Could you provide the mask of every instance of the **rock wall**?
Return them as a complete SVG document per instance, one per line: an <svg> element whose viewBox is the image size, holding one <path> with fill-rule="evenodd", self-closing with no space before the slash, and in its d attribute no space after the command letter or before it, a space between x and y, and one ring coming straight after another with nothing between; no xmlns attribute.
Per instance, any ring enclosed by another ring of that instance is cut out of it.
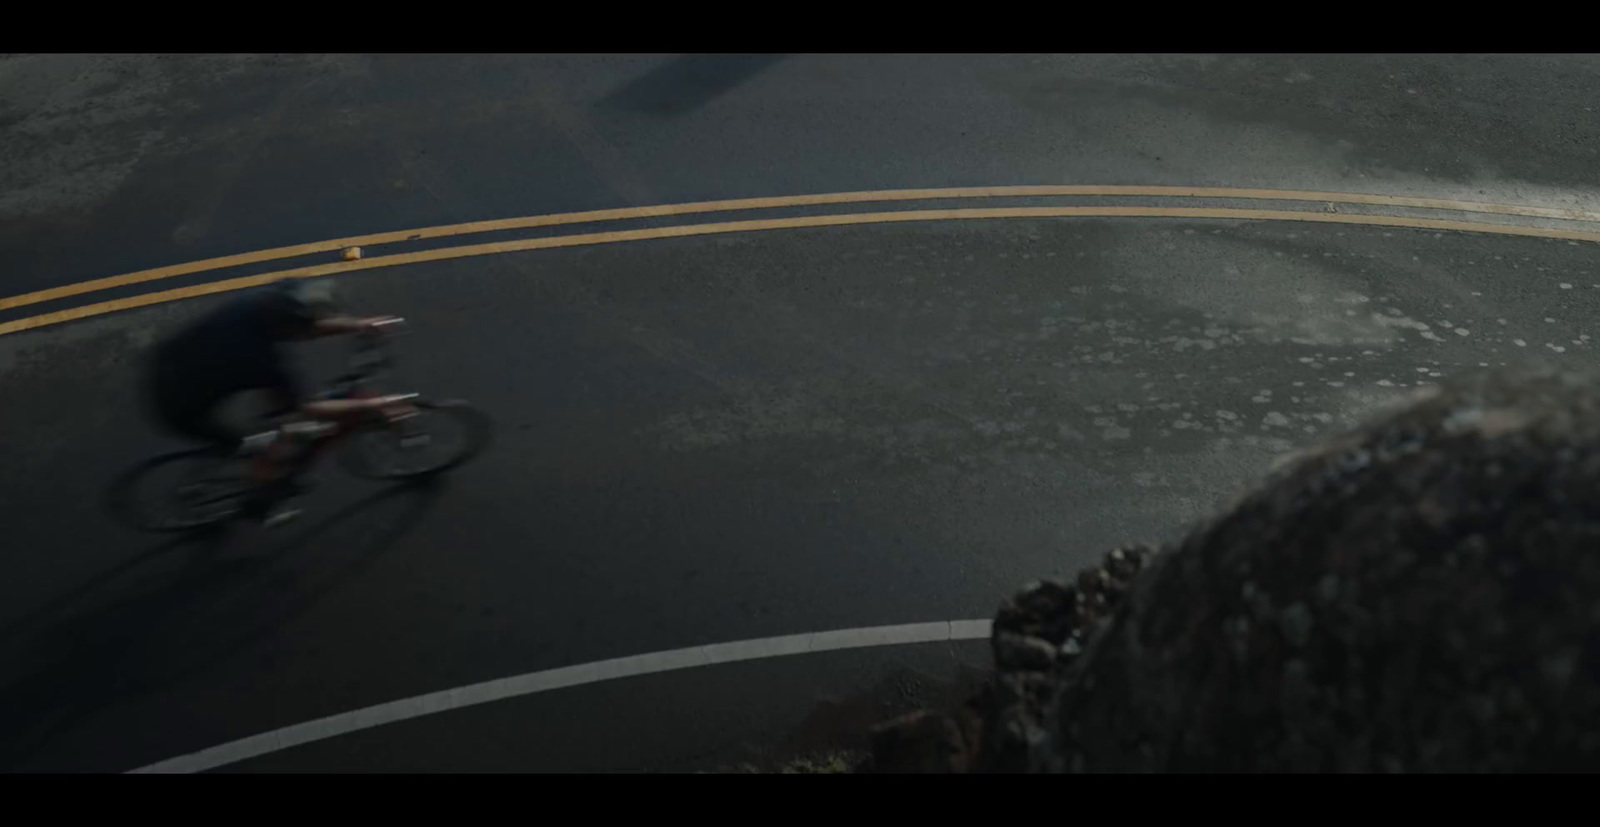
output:
<svg viewBox="0 0 1600 827"><path fill-rule="evenodd" d="M1165 548L1119 548L1072 583L1038 582L1003 604L995 620L992 644L997 674L977 696L957 711L921 711L876 731L870 769L886 772L1413 771L1456 772L1600 770L1600 386L1594 378L1541 370L1467 377L1293 459L1226 511Z"/></svg>

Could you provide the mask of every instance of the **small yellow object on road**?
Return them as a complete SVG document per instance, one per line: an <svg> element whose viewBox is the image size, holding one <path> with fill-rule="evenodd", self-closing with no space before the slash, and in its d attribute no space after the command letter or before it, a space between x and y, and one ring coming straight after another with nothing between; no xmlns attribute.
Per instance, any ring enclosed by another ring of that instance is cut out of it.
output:
<svg viewBox="0 0 1600 827"><path fill-rule="evenodd" d="M342 253L344 261L353 261L361 258L361 248L358 246L344 248Z"/></svg>

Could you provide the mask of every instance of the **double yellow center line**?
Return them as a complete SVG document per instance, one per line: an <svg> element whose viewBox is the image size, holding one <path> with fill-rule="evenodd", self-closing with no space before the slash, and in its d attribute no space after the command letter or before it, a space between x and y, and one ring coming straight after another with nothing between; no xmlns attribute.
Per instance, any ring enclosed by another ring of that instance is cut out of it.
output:
<svg viewBox="0 0 1600 827"><path fill-rule="evenodd" d="M727 200L543 215L456 224L343 238L213 258L76 283L0 299L0 311L112 288L268 261L399 242L562 225L764 209L922 200L1071 196L1090 197L1127 196L1313 202L1324 205L1324 210L1277 210L1212 207L1095 206L960 208L857 213L719 222L589 233L458 246L307 266L177 288L86 305L0 323L0 335L126 309L257 286L284 278L309 277L472 256L619 242L765 230L903 222L994 218L1134 217L1304 221L1504 234L1584 241L1600 241L1600 232L1510 224L1335 212L1332 204L1461 212L1562 221L1600 222L1600 213L1499 203L1351 193L1216 187L1125 186L1008 186L996 187L889 190Z"/></svg>

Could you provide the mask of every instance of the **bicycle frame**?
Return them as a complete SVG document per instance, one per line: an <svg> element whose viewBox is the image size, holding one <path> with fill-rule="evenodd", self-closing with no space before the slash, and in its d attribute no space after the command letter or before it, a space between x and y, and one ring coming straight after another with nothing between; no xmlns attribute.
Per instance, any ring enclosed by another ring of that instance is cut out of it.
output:
<svg viewBox="0 0 1600 827"><path fill-rule="evenodd" d="M369 399L384 395L373 387L378 376L394 367L394 359L389 350L387 337L380 334L362 334L350 359L350 368L334 380L329 388L317 394L318 399ZM323 454L356 429L340 421L325 435L321 435L310 441L303 452L291 461L291 473L299 473L315 463ZM403 319L395 318L376 323L380 329L403 324ZM419 393L397 395L400 402L420 398Z"/></svg>

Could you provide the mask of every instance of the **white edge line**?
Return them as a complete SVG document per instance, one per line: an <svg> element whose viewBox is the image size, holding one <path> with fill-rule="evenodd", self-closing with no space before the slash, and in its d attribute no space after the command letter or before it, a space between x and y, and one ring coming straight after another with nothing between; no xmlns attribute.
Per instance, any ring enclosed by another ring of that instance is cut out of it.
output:
<svg viewBox="0 0 1600 827"><path fill-rule="evenodd" d="M129 771L129 774L172 774L195 773L297 746L387 724L504 699L597 682L710 665L843 649L988 638L990 634L990 619L946 621L836 630L720 643L648 653L534 672L421 695L337 714L255 735Z"/></svg>

